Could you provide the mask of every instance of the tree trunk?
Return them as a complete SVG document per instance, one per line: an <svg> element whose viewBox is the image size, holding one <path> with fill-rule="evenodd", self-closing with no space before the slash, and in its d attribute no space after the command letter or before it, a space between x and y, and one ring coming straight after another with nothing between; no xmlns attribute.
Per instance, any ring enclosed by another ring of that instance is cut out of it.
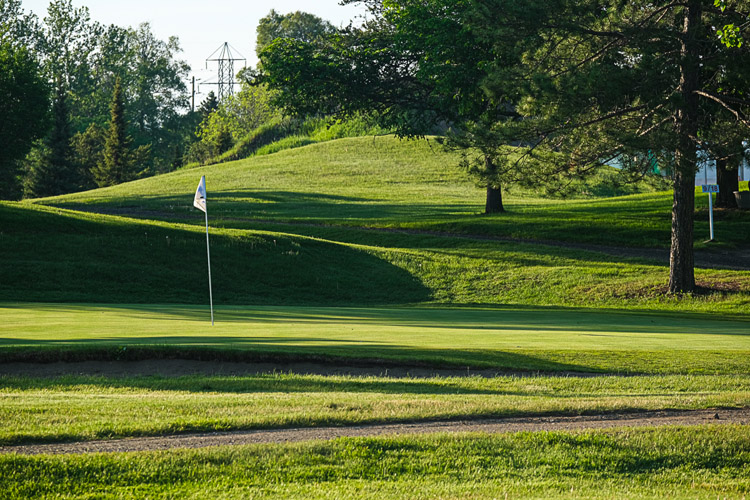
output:
<svg viewBox="0 0 750 500"><path fill-rule="evenodd" d="M693 246L694 224L694 201L695 197L694 176L677 170L675 174L674 187L674 197L672 213L672 231L670 259L669 292L674 293L692 292L695 287Z"/></svg>
<svg viewBox="0 0 750 500"><path fill-rule="evenodd" d="M737 208L737 203L733 192L739 190L738 170L727 169L727 160L716 160L717 182L719 188L719 192L716 197L716 202L714 206L724 208Z"/></svg>
<svg viewBox="0 0 750 500"><path fill-rule="evenodd" d="M695 186L695 176L697 161L697 146L694 139L698 136L699 104L697 93L700 80L700 27L702 12L701 0L688 0L685 10L682 39L680 71L681 73L679 91L682 99L677 112L677 129L678 139L675 153L676 171L674 175L670 260L669 291L673 293L691 293L695 288L693 243Z"/></svg>
<svg viewBox="0 0 750 500"><path fill-rule="evenodd" d="M488 186L487 188L486 201L485 214L500 213L505 211L502 200L502 191L501 187L496 187Z"/></svg>
<svg viewBox="0 0 750 500"><path fill-rule="evenodd" d="M500 184L493 185L493 177L496 177L497 173L497 167L490 156L486 155L484 157L486 174L489 180L488 181L486 197L485 214L501 213L505 211L502 200L502 188Z"/></svg>

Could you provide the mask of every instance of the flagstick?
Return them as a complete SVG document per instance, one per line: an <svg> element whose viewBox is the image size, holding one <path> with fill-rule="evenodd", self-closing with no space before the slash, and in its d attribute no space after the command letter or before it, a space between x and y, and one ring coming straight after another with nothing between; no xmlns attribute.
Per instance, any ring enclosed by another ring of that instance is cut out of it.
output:
<svg viewBox="0 0 750 500"><path fill-rule="evenodd" d="M210 297L211 317L211 321L213 327L214 325L214 318L213 305L212 292L211 273L210 252L209 237L208 226L207 209L205 212L206 227L207 247L208 267L209 289Z"/></svg>

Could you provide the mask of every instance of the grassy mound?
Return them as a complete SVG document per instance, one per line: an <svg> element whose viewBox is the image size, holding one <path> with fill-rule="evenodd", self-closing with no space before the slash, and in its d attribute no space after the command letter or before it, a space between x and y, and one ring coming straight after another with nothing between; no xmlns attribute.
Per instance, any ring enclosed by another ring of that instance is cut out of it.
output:
<svg viewBox="0 0 750 500"><path fill-rule="evenodd" d="M208 298L205 230L195 226L139 221L117 217L86 214L10 203L0 203L0 226L2 230L1 260L13 263L5 267L0 285L0 301L96 302L103 303L206 303ZM219 304L349 304L374 304L423 301L428 297L427 291L414 277L371 253L352 246L275 233L222 230L211 236L212 267L215 301Z"/></svg>
<svg viewBox="0 0 750 500"><path fill-rule="evenodd" d="M337 140L227 164L181 171L114 187L28 203L0 205L4 241L0 255L12 263L0 287L0 300L127 303L206 303L205 237L202 214L191 206L199 175L207 175L216 304L356 305L433 303L454 304L514 304L548 306L684 310L743 314L750 303L750 272L697 270L698 282L707 292L691 297L665 297L661 291L667 279L666 262L635 256L627 258L582 249L485 239L491 237L568 241L579 244L667 247L669 238L670 198L666 193L561 201L515 196L506 197L508 213L489 216L479 215L483 194L455 166L456 158L427 142L399 141L389 136ZM727 245L746 246L750 220L747 213L717 212L717 237ZM58 210L49 205L107 213L96 215ZM706 222L697 224L696 237L705 229Z"/></svg>
<svg viewBox="0 0 750 500"><path fill-rule="evenodd" d="M595 197L560 200L543 199L512 189L504 194L507 213L483 216L484 194L463 171L457 168L458 157L443 151L434 141L402 141L388 136L350 138L321 143L224 164L185 170L118 186L38 201L42 203L61 207L118 213L142 218L201 223L192 206L192 195L202 174L207 176L211 225L241 229L258 228L259 222L274 222L363 227L391 228L635 247L667 248L670 242L671 196L668 192L648 192L653 188L643 186L642 193L616 197ZM750 239L750 212L719 211L715 213L717 247L747 246ZM695 237L697 246L703 246L708 234L707 196L698 196ZM608 191L613 180L611 171L603 171L600 178L589 180L582 189L588 192Z"/></svg>

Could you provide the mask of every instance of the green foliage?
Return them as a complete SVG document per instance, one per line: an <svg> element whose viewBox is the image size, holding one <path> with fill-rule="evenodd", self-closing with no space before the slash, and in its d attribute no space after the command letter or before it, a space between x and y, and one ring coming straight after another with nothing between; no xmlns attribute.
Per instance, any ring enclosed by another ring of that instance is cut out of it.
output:
<svg viewBox="0 0 750 500"><path fill-rule="evenodd" d="M138 175L138 167L145 162L149 154L149 148L142 146L131 152L132 137L127 136L122 88L119 78L116 80L110 107L111 116L109 126L105 135L104 149L101 161L92 172L94 179L99 187L112 186L135 179Z"/></svg>
<svg viewBox="0 0 750 500"><path fill-rule="evenodd" d="M103 154L106 138L106 133L105 129L96 123L91 123L84 132L80 132L74 135L71 141L71 146L74 152L73 156L80 180L81 180L81 190L96 188L93 172L104 162Z"/></svg>
<svg viewBox="0 0 750 500"><path fill-rule="evenodd" d="M132 137L134 146L140 149L139 161L146 161L140 167L151 173L169 171L181 165L181 158L195 126L192 117L181 112L187 108L187 89L184 82L188 69L185 63L176 59L180 46L176 37L163 41L156 38L147 22L135 28L125 28L114 25L105 27L91 20L87 7L76 8L70 0L56 0L50 3L44 22L34 35L34 44L42 60L48 80L63 82L69 93L69 120L72 134L83 133L93 124L102 126L109 120L109 108L116 78L120 77L126 109L127 134ZM90 158L73 158L75 165L91 164ZM85 178L76 183L86 185Z"/></svg>
<svg viewBox="0 0 750 500"><path fill-rule="evenodd" d="M311 144L343 138L381 135L389 133L377 124L371 117L360 115L341 120L322 117L314 117L305 119L281 118L279 113L275 112L264 124L239 137L235 144L220 153L217 144L222 135L213 136L213 141L202 141L193 145L188 159L196 163L205 164L213 164L244 159L254 155L264 155ZM217 117L216 126L227 127L227 121L220 121ZM208 127L205 131L216 130ZM222 128L218 131L226 131L226 128Z"/></svg>
<svg viewBox="0 0 750 500"><path fill-rule="evenodd" d="M726 24L721 28L716 30L716 33L719 39L726 47L730 48L734 47L741 48L744 42L744 38L740 26L733 24ZM722 12L726 11L728 7L726 0L714 0L714 6L720 8ZM738 9L739 5L733 7L734 9Z"/></svg>
<svg viewBox="0 0 750 500"><path fill-rule="evenodd" d="M0 199L10 199L20 197L20 186L16 178L19 168L19 162L30 150L34 140L43 136L48 126L49 88L41 75L39 65L26 48L10 42L3 36L0 42L0 93L3 97L0 101L0 144ZM0 24L0 33L5 34L5 26Z"/></svg>
<svg viewBox="0 0 750 500"><path fill-rule="evenodd" d="M255 86L245 83L239 93L228 97L220 105L209 100L204 103L206 109L201 108L201 115L215 104L216 108L205 116L198 129L197 134L199 141L193 144L187 156L188 161L197 162L202 164L216 162L215 158L219 157L233 148L236 144L261 127L268 124L277 123L280 119L279 111L271 106L269 92L265 86Z"/></svg>
<svg viewBox="0 0 750 500"><path fill-rule="evenodd" d="M219 107L219 103L217 98L214 92L210 91L206 98L201 102L197 111L202 121L206 120L212 112L216 111Z"/></svg>
<svg viewBox="0 0 750 500"><path fill-rule="evenodd" d="M27 14L22 10L21 0L0 0L0 44L9 43L15 47L33 47L38 40L40 28L38 21L33 14Z"/></svg>
<svg viewBox="0 0 750 500"><path fill-rule="evenodd" d="M277 38L297 40L307 42L316 41L336 32L336 28L326 21L312 14L299 11L283 15L272 9L269 14L261 19L256 29L256 53L259 54Z"/></svg>
<svg viewBox="0 0 750 500"><path fill-rule="evenodd" d="M67 104L68 94L62 83L58 83L56 94L52 107L52 126L40 151L41 156L29 162L29 168L24 180L24 196L32 198L58 195L77 191L82 183L78 171L73 163L73 151L71 145L71 131Z"/></svg>

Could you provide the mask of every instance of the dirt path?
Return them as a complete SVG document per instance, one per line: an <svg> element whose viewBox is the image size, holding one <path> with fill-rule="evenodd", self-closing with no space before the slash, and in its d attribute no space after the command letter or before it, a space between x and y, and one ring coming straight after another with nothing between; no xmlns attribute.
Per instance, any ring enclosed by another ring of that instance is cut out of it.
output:
<svg viewBox="0 0 750 500"><path fill-rule="evenodd" d="M247 431L195 434L99 441L5 447L0 447L0 454L70 454L136 452L178 449L193 449L217 446L231 446L253 444L275 444L335 439L345 437L367 437L477 432L486 433L502 433L528 431L557 431L638 427L654 427L670 425L689 426L712 424L716 425L735 424L750 425L750 408L735 410L666 411L658 411L590 416L557 416L509 418L501 419L358 426Z"/></svg>

